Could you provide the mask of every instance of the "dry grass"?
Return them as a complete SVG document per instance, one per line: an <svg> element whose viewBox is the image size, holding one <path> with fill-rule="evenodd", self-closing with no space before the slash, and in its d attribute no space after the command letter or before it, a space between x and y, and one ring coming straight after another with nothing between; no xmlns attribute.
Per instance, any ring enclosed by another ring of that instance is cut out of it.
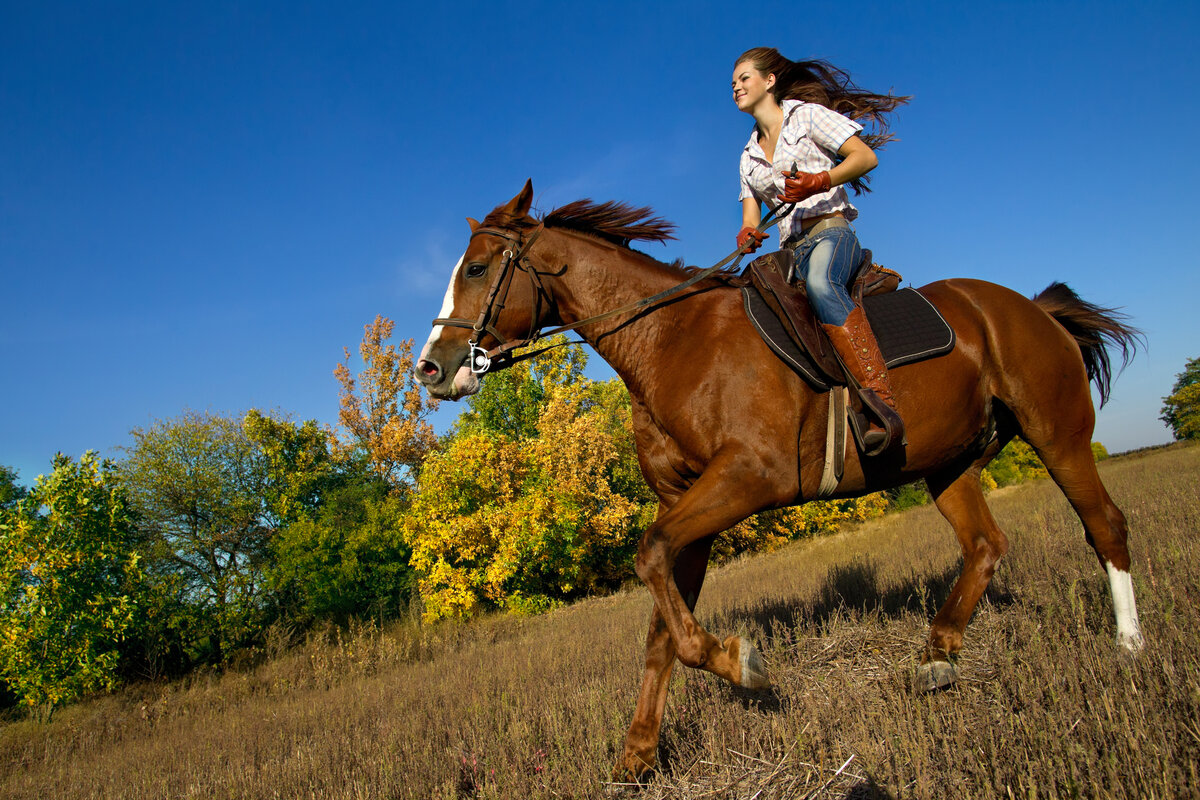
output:
<svg viewBox="0 0 1200 800"><path fill-rule="evenodd" d="M922 508L713 571L697 613L719 635L741 631L761 642L776 685L769 693L744 693L705 673L677 668L663 732L659 771L641 798L1196 797L1200 766L1200 447L1179 447L1102 464L1102 475L1132 524L1135 582L1148 648L1135 661L1116 646L1106 581L1082 535L1081 526L1054 485L1046 480L993 493L991 505L1013 544L969 630L957 688L930 696L914 696L907 688L930 617L958 571L958 546L934 509ZM470 625L359 630L315 638L248 673L196 677L186 684L148 686L64 709L49 726L17 721L0 728L0 795L7 797L489 798L600 797L622 792L607 782L633 707L650 600L639 589L530 619L497 618Z"/></svg>

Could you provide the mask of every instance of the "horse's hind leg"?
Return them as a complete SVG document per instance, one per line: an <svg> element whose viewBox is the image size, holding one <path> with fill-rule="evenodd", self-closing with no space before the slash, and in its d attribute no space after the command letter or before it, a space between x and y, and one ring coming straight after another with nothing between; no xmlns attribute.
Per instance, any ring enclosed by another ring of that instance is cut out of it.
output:
<svg viewBox="0 0 1200 800"><path fill-rule="evenodd" d="M1117 630L1117 643L1136 653L1143 645L1130 573L1130 559L1127 543L1128 533L1124 515L1111 499L1099 477L1090 445L1091 425L1073 429L1072 434L1057 436L1041 436L1037 431L1026 434L1025 438L1035 449L1083 523L1087 541L1093 548L1109 579ZM1073 432L1086 429L1086 434Z"/></svg>
<svg viewBox="0 0 1200 800"><path fill-rule="evenodd" d="M928 480L929 490L939 510L953 528L963 552L963 569L929 629L929 640L917 671L916 688L921 691L930 691L948 686L956 680L953 662L962 648L963 634L996 568L996 563L1008 550L1008 540L994 519L983 498L983 488L978 477L985 459L981 459L964 471L957 469L931 476Z"/></svg>

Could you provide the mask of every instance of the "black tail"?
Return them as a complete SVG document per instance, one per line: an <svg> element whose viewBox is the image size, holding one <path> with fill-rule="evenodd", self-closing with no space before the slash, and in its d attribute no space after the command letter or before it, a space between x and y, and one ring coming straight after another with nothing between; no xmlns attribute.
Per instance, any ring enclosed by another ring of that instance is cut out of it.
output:
<svg viewBox="0 0 1200 800"><path fill-rule="evenodd" d="M1101 407L1109 398L1112 375L1108 346L1119 346L1122 354L1122 369L1131 361L1140 345L1145 345L1143 332L1123 322L1129 317L1117 310L1098 306L1084 301L1064 283L1055 282L1033 297L1033 301L1054 318L1076 341L1080 349L1089 379L1095 383L1099 393Z"/></svg>

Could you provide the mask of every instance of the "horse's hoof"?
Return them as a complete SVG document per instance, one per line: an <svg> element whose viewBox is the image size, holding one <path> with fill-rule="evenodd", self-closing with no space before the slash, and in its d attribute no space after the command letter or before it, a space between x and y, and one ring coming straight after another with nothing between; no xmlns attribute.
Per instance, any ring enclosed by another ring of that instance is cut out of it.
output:
<svg viewBox="0 0 1200 800"><path fill-rule="evenodd" d="M614 768L612 775L613 783L622 784L631 784L642 785L652 777L656 766L656 759L653 754L641 755L632 751L626 751L621 760Z"/></svg>
<svg viewBox="0 0 1200 800"><path fill-rule="evenodd" d="M740 676L739 686L751 690L763 690L769 688L771 684L764 664L756 648L745 638L738 638L739 650Z"/></svg>
<svg viewBox="0 0 1200 800"><path fill-rule="evenodd" d="M1124 648L1132 655L1137 655L1144 647L1144 640L1139 630L1135 630L1130 633L1118 633L1116 640L1118 645Z"/></svg>
<svg viewBox="0 0 1200 800"><path fill-rule="evenodd" d="M919 665L914 681L914 690L918 693L928 693L947 688L955 683L957 679L956 668L947 661L930 661Z"/></svg>

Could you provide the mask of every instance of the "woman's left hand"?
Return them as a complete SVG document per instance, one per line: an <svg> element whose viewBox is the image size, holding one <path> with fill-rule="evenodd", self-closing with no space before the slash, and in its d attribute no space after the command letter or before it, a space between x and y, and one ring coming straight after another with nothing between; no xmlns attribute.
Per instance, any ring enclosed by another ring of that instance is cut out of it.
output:
<svg viewBox="0 0 1200 800"><path fill-rule="evenodd" d="M785 170L781 173L785 179L783 191L777 197L780 202L791 203L800 202L814 195L829 191L831 187L831 181L829 172L811 173Z"/></svg>

